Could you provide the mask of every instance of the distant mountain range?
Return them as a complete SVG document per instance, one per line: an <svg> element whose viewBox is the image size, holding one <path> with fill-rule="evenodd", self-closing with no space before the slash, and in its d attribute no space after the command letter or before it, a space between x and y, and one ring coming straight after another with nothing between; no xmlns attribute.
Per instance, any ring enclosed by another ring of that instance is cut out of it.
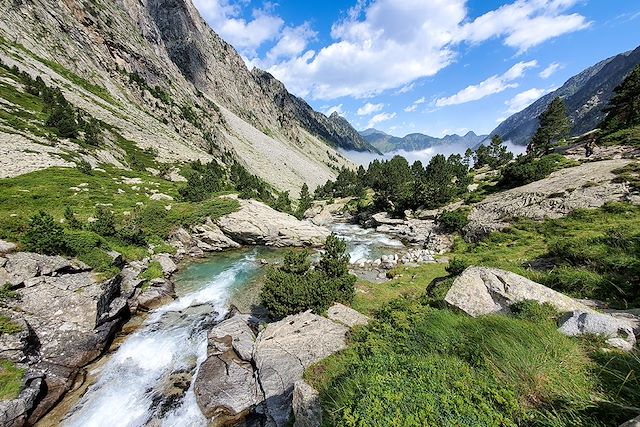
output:
<svg viewBox="0 0 640 427"><path fill-rule="evenodd" d="M398 150L413 151L423 150L432 147L443 145L447 145L460 144L466 147L473 147L479 145L488 135L477 135L471 131L462 136L455 134L446 136L439 138L419 133L414 133L401 137L393 136L377 129L369 128L359 133L367 143L384 153Z"/></svg>
<svg viewBox="0 0 640 427"><path fill-rule="evenodd" d="M597 127L605 115L603 110L612 96L613 89L620 84L633 68L640 63L640 46L634 50L617 55L602 61L588 68L568 80L558 89L542 97L525 109L509 117L493 130L490 135L499 135L505 140L510 140L513 144L526 145L535 132L538 126L538 117L547 107L555 97L562 97L567 108L567 112L573 123L571 134L576 136L592 130Z"/></svg>

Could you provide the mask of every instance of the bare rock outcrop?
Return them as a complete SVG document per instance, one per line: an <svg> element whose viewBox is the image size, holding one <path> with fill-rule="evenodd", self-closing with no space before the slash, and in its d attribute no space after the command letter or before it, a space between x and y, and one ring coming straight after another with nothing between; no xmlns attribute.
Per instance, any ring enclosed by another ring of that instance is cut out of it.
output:
<svg viewBox="0 0 640 427"><path fill-rule="evenodd" d="M292 402L294 418L294 427L320 427L322 423L322 409L319 398L319 393L312 387L303 380L298 380L294 385L293 397Z"/></svg>
<svg viewBox="0 0 640 427"><path fill-rule="evenodd" d="M454 282L444 298L447 303L474 317L490 314L510 311L509 307L514 303L525 300L532 300L542 303L549 303L561 312L578 311L594 314L593 310L569 297L514 273L494 268L480 267L469 267L454 280Z"/></svg>
<svg viewBox="0 0 640 427"><path fill-rule="evenodd" d="M319 246L323 244L326 238L330 234L329 230L306 221L301 221L291 215L277 211L263 203L253 200L239 200L240 206L239 210L219 218L216 223L220 230L227 236L235 241L247 244L259 244L278 247L293 246Z"/></svg>
<svg viewBox="0 0 640 427"><path fill-rule="evenodd" d="M563 317L559 322L559 331L568 336L589 335L596 335L604 337L609 345L625 351L631 351L636 343L636 337L631 323L623 319L617 318L607 314L588 312L574 311Z"/></svg>
<svg viewBox="0 0 640 427"><path fill-rule="evenodd" d="M2 355L28 368L28 376L41 379L41 385L35 393L38 399L33 398L32 390L36 383L30 380L19 397L20 403L14 402L12 412L21 420L27 412L30 420L38 420L69 388L78 371L101 354L124 318L129 313L126 298L121 297L120 279L116 278L99 282L86 265L76 261L57 256L48 256L30 253L19 252L7 255L0 270L0 276L9 278L8 282L13 285L17 298L11 301L6 312L13 322L20 327L20 331L1 339L4 344L10 345L11 349L3 349Z"/></svg>
<svg viewBox="0 0 640 427"><path fill-rule="evenodd" d="M196 398L199 406L211 423L215 425L238 422L249 417L260 419L261 425L282 427L288 423L292 408L295 384L302 380L304 369L346 347L346 335L350 325L364 325L368 319L350 308L336 304L328 310L330 319L308 312L289 316L277 322L258 326L255 319L247 315L235 314L212 329L209 334L209 348L208 357L199 370L195 385ZM298 396L299 408L306 407L309 399ZM311 415L319 409L309 409Z"/></svg>
<svg viewBox="0 0 640 427"><path fill-rule="evenodd" d="M466 241L475 241L494 231L499 231L509 226L509 219L516 217L530 218L536 220L542 220L546 218L559 218L579 208L597 208L608 202L626 200L630 194L630 189L623 183L612 182L615 177L613 171L628 164L631 160L623 159L615 159L588 163L554 172L548 177L532 183L488 196L485 200L476 204L469 215L469 224L463 229Z"/></svg>

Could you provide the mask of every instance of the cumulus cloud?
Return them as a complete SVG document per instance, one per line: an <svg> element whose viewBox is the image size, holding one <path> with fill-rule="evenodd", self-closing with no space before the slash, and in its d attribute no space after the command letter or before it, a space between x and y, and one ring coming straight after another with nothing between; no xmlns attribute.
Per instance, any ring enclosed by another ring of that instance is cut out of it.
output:
<svg viewBox="0 0 640 427"><path fill-rule="evenodd" d="M548 78L552 75L559 69L561 68L561 64L555 62L553 63L552 63L539 73L539 77L543 79L547 79Z"/></svg>
<svg viewBox="0 0 640 427"><path fill-rule="evenodd" d="M410 92L416 79L432 76L453 62L462 43L480 43L492 38L501 38L504 44L521 52L560 35L586 28L590 25L584 16L566 11L580 0L515 0L511 3L472 19L468 15L467 0L358 0L343 18L332 25L330 43L317 49L309 49L309 41L316 39L316 33L308 23L295 27L285 26L284 20L275 13L273 8L254 9L249 19L242 14L242 7L250 7L246 0L233 4L231 0L195 0L196 5L212 27L241 52L249 64L265 69L284 82L288 89L299 96L328 100L346 96L365 98L393 88L400 93ZM268 42L273 44L261 57L257 57L256 51Z"/></svg>
<svg viewBox="0 0 640 427"><path fill-rule="evenodd" d="M376 124L393 119L396 115L396 113L388 113L384 112L386 113L380 113L373 116L369 121L367 125L367 128L372 128L376 126Z"/></svg>
<svg viewBox="0 0 640 427"><path fill-rule="evenodd" d="M405 0L401 2L392 0L377 0L369 3L361 1L347 15L345 19L334 24L331 32L334 42L318 50L309 50L289 60L269 65L266 69L286 83L294 93L316 99L331 99L343 96L368 97L389 89L401 88L400 92L410 91L412 82L419 78L431 76L454 61L459 43L478 43L494 37L502 37L504 44L521 52L559 35L585 28L590 25L582 15L563 13L577 1L571 0L519 0L469 21L465 0Z"/></svg>
<svg viewBox="0 0 640 427"><path fill-rule="evenodd" d="M523 77L527 68L537 67L537 61L534 60L526 62L519 62L501 75L494 75L476 85L470 85L451 96L437 99L436 106L441 107L460 104L478 100L490 95L498 93L510 88L514 88L519 85L513 81Z"/></svg>
<svg viewBox="0 0 640 427"><path fill-rule="evenodd" d="M365 103L362 107L358 108L357 112L356 112L358 116L365 116L380 111L384 108L384 104L382 103L375 104L369 103Z"/></svg>
<svg viewBox="0 0 640 427"><path fill-rule="evenodd" d="M307 21L303 24L295 27L287 27L283 30L279 40L277 42L267 53L267 57L272 61L282 57L289 58L297 55L303 52L307 46L310 40L315 39L317 34L310 26Z"/></svg>
<svg viewBox="0 0 640 427"><path fill-rule="evenodd" d="M462 26L460 31L456 36L459 41L482 42L494 37L504 37L504 44L517 49L522 52L545 41L567 33L585 29L591 25L584 16L575 13L571 14L563 14L566 10L576 4L579 0L517 0L510 4L504 5L497 9L486 13Z"/></svg>
<svg viewBox="0 0 640 427"><path fill-rule="evenodd" d="M270 13L267 9L253 9L251 20L243 19L241 5L235 4L228 0L194 0L195 5L208 23L220 36L244 54L255 54L255 50L265 42L275 40L280 33L284 25L283 19Z"/></svg>

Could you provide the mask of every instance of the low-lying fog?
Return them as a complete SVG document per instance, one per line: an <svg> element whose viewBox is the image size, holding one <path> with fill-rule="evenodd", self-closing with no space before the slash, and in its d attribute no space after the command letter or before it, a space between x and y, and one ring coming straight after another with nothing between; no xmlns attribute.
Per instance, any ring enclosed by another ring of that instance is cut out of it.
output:
<svg viewBox="0 0 640 427"><path fill-rule="evenodd" d="M452 154L459 154L463 156L468 146L464 144L443 144L437 146L415 151L397 150L379 155L374 153L342 150L339 151L346 157L358 165L368 166L369 163L375 159L384 160L392 159L396 154L406 158L410 165L418 159L426 166L430 159L437 154L442 154L447 157ZM515 156L525 153L527 147L513 144L510 142L504 142L508 150L512 152Z"/></svg>

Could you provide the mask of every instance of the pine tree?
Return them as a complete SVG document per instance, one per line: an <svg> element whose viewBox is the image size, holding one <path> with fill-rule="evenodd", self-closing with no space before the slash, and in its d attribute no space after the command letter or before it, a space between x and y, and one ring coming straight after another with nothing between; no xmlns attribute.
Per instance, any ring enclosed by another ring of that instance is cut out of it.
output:
<svg viewBox="0 0 640 427"><path fill-rule="evenodd" d="M539 120L540 124L529 145L527 151L536 155L542 155L547 154L553 149L554 145L568 137L571 127L571 122L566 113L566 109L563 101L557 96L549 105L545 111L540 115Z"/></svg>
<svg viewBox="0 0 640 427"><path fill-rule="evenodd" d="M311 202L312 200L309 191L308 184L304 183L301 189L299 201L298 206L296 210L295 215L299 220L304 216L304 212L311 207Z"/></svg>
<svg viewBox="0 0 640 427"><path fill-rule="evenodd" d="M640 63L632 71L624 80L623 82L614 89L614 95L605 110L608 114L600 127L607 131L614 131L640 124Z"/></svg>

